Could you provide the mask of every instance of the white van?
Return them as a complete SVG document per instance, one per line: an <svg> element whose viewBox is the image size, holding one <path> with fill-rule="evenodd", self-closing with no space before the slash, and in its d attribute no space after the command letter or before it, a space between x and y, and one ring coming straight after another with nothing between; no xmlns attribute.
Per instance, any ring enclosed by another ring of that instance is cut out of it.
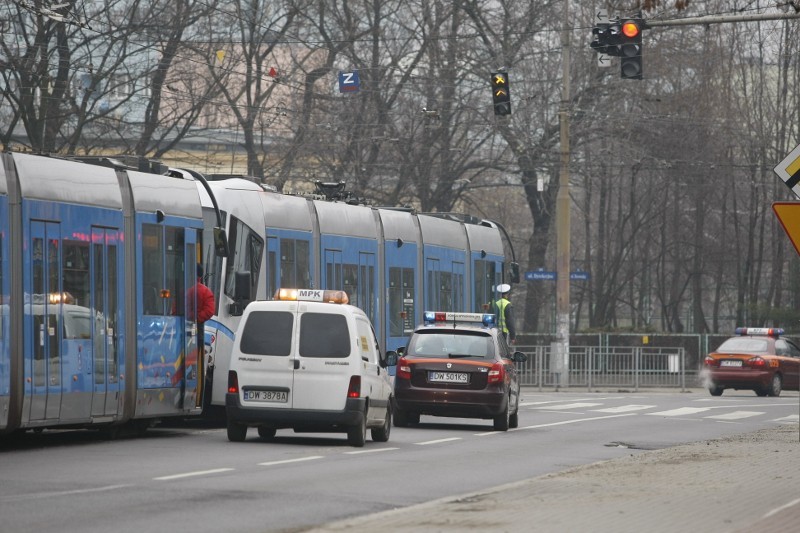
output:
<svg viewBox="0 0 800 533"><path fill-rule="evenodd" d="M374 441L386 442L389 437L392 416L391 387L386 359L380 350L370 321L361 309L347 304L348 298L344 291L297 289L279 289L274 301L258 301L250 303L245 310L236 335L230 366L226 398L227 434L230 441L240 442L245 440L248 426L256 426L261 439L273 439L277 429L292 428L296 432L346 432L351 446L364 447L368 427Z"/></svg>

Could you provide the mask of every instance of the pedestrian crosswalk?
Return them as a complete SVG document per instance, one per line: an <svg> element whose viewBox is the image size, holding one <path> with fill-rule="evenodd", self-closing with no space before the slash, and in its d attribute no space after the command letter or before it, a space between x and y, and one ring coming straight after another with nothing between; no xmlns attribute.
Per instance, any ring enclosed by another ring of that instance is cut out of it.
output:
<svg viewBox="0 0 800 533"><path fill-rule="evenodd" d="M571 401L567 400L557 401L543 401L523 402L522 407L524 409L546 412L573 413L577 414L596 413L613 414L632 413L665 418L697 418L723 422L729 422L757 417L774 416L774 411L768 408L779 406L788 406L788 403L775 404L745 405L726 404L720 405L710 405L706 404L702 407L686 406L664 410L653 404L636 404L606 405L619 398L601 398L607 401ZM785 424L798 423L800 419L800 414L791 414L772 419L775 422ZM767 409L761 410L742 409L743 407L756 408L761 407ZM795 401L791 404L797 405Z"/></svg>

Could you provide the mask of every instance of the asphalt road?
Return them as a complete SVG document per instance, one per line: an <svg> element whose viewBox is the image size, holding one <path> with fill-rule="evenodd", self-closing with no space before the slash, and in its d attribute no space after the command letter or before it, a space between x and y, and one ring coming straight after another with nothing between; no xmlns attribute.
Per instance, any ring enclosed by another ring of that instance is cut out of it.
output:
<svg viewBox="0 0 800 533"><path fill-rule="evenodd" d="M419 427L393 429L389 443L368 442L361 450L349 447L343 434L295 434L285 429L270 443L261 442L253 429L245 443L228 443L224 429L196 423L153 428L144 438L106 441L90 431L46 431L40 434L28 433L21 439L0 445L0 530L22 532L185 530L199 531L283 531L321 527L333 522L480 491L596 463L689 443L798 423L798 393L786 392L779 398L760 398L751 393L731 393L713 399L705 391L620 393L540 392L524 391L519 428L505 433L492 432L491 421L423 417Z"/></svg>

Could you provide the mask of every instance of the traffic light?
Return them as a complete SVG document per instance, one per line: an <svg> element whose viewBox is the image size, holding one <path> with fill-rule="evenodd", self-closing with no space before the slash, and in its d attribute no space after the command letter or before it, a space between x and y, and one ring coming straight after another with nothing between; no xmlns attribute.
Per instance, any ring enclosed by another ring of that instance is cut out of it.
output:
<svg viewBox="0 0 800 533"><path fill-rule="evenodd" d="M621 61L621 77L624 79L642 79L642 32L644 25L642 19L623 19L620 24L620 28L618 50Z"/></svg>
<svg viewBox="0 0 800 533"><path fill-rule="evenodd" d="M499 116L506 116L511 114L511 105L509 89L509 82L507 72L496 72L491 74L491 80L493 101L494 113Z"/></svg>

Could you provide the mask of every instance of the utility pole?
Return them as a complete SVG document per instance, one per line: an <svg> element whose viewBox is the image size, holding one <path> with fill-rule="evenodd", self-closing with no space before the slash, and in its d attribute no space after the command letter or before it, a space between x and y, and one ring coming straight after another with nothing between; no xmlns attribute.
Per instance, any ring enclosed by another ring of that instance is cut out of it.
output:
<svg viewBox="0 0 800 533"><path fill-rule="evenodd" d="M556 263L556 339L551 345L551 371L558 375L557 387L568 387L569 371L570 299L570 196L569 170L570 156L569 131L570 97L570 35L569 0L564 0L561 36L562 54L562 93L559 110L560 132L560 163L559 186L556 201L556 238L557 242Z"/></svg>

